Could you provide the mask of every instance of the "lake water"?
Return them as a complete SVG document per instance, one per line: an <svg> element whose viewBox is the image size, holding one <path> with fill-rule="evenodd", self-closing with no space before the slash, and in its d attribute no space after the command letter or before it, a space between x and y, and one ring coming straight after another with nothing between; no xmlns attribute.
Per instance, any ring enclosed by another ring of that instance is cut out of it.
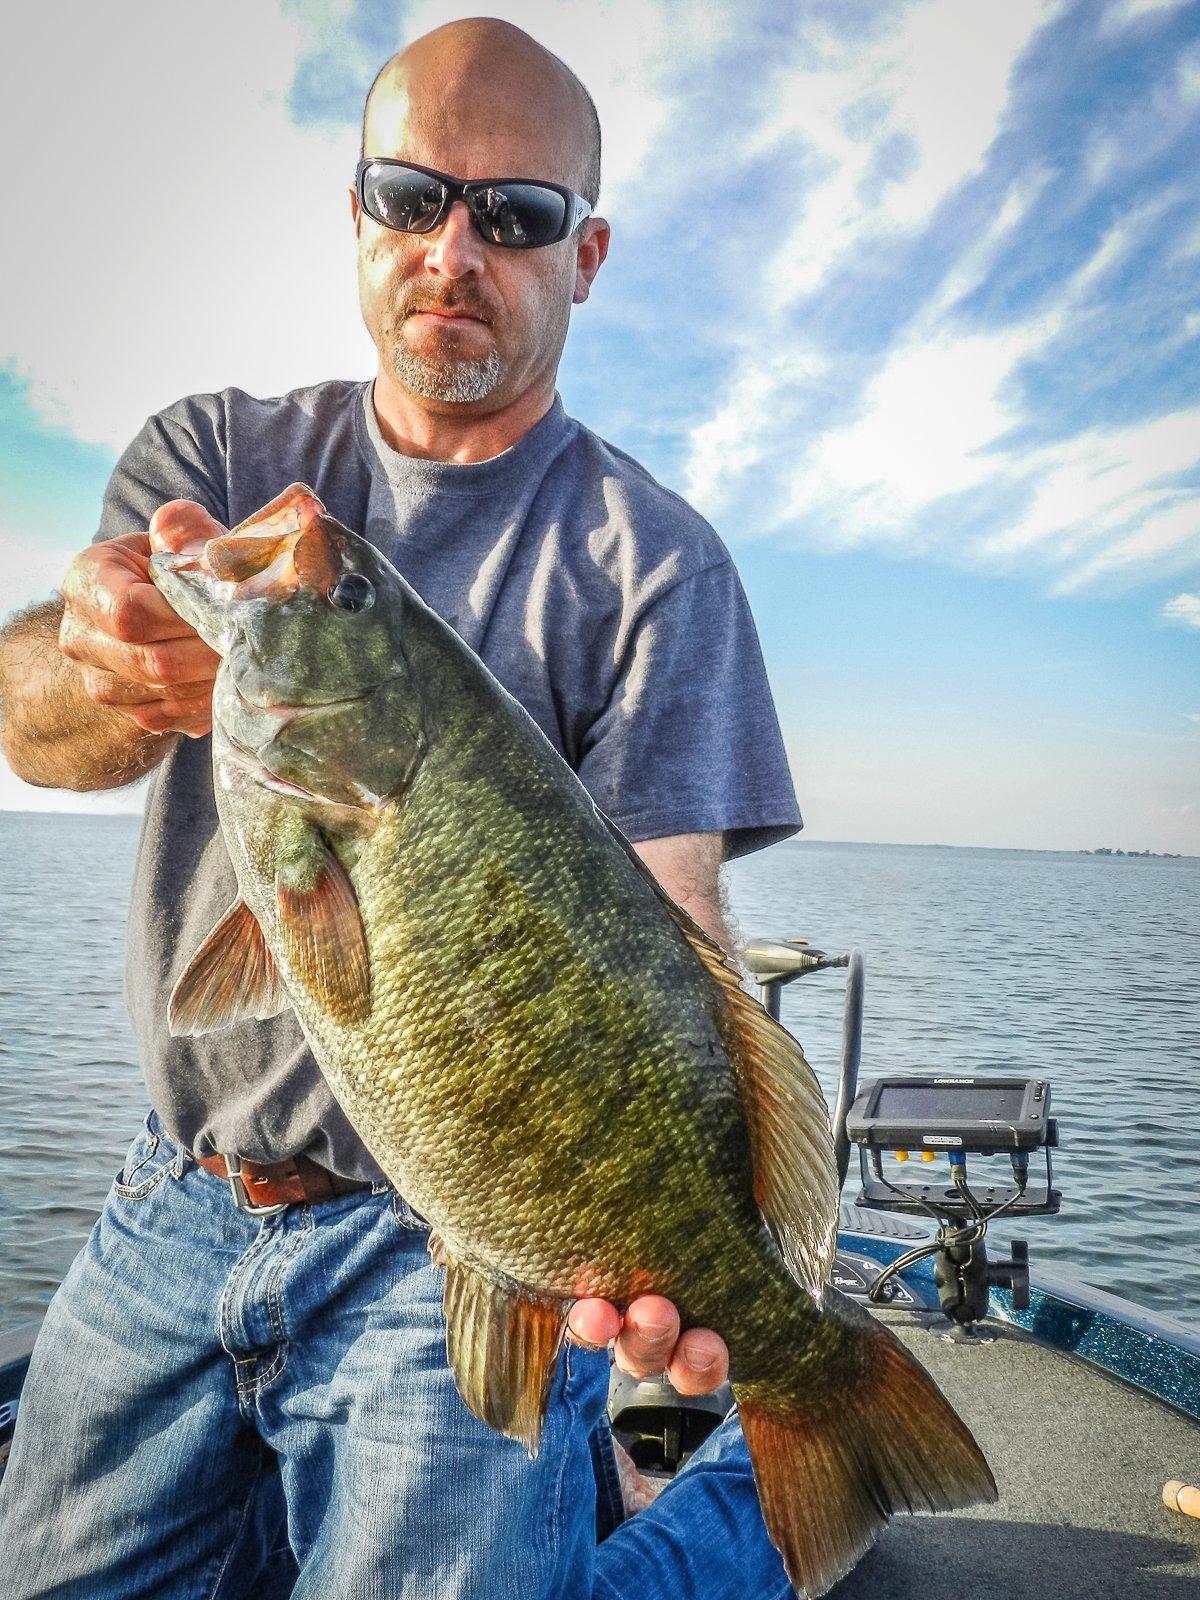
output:
<svg viewBox="0 0 1200 1600"><path fill-rule="evenodd" d="M730 868L732 903L744 936L803 936L828 951L862 948L868 965L862 1075L911 1070L959 1073L1007 1070L1050 1078L1062 1137L1055 1177L1065 1196L1062 1215L1018 1224L1036 1264L1070 1263L1093 1283L1200 1325L1200 861L805 842L781 845ZM0 1329L40 1312L80 1246L146 1107L121 993L124 920L139 825L137 818L0 813ZM831 1098L840 1048L842 972L808 976L784 991L783 1020L799 1035ZM1011 1230L998 1223L997 1243L1005 1247Z"/></svg>

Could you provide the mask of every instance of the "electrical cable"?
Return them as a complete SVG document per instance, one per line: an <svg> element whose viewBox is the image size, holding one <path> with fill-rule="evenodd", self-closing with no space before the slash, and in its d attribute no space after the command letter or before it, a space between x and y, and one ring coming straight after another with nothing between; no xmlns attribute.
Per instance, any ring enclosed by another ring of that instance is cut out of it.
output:
<svg viewBox="0 0 1200 1600"><path fill-rule="evenodd" d="M935 1239L905 1252L883 1268L870 1285L866 1298L873 1303L885 1303L879 1291L893 1277L940 1250L970 1248L985 1238L989 1224L1017 1204L1026 1191L1027 1172L1014 1171L1015 1189L1010 1198L986 1213L966 1181L965 1161L953 1168L953 1180L971 1214L971 1226L963 1227L958 1219L939 1213L922 1199L916 1202L938 1222L938 1233ZM880 1172L878 1176L885 1186L905 1198L910 1198ZM970 1264L969 1260L963 1264L963 1270Z"/></svg>

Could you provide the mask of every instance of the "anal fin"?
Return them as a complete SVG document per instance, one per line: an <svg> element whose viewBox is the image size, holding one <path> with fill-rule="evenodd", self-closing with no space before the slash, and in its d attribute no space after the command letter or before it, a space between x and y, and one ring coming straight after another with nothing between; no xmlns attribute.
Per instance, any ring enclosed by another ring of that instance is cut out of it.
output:
<svg viewBox="0 0 1200 1600"><path fill-rule="evenodd" d="M501 1433L522 1443L533 1456L537 1453L555 1367L566 1324L567 1302L535 1298L515 1284L499 1282L451 1258L446 1259L447 1273L444 1301L449 1363L463 1401L476 1416Z"/></svg>
<svg viewBox="0 0 1200 1600"><path fill-rule="evenodd" d="M222 1030L246 1019L266 1020L286 1010L291 1004L258 922L244 901L239 899L228 909L199 947L174 986L168 1007L168 1024L172 1036L197 1036Z"/></svg>

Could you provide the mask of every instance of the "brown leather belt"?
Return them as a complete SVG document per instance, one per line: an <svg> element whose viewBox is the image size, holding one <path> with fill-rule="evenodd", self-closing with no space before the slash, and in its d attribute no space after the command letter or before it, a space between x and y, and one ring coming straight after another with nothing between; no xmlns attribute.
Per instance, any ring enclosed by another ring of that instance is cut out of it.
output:
<svg viewBox="0 0 1200 1600"><path fill-rule="evenodd" d="M274 1214L293 1204L316 1204L338 1197L371 1189L370 1182L346 1179L301 1154L281 1163L263 1164L215 1155L207 1157L194 1157L200 1167L229 1184L234 1201L240 1209L255 1214Z"/></svg>

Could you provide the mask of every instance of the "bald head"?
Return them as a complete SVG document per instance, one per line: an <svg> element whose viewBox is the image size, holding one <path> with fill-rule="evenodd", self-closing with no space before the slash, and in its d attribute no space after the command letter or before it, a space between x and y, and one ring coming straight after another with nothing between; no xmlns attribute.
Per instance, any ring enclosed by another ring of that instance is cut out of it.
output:
<svg viewBox="0 0 1200 1600"><path fill-rule="evenodd" d="M497 19L479 18L451 22L421 37L388 61L374 79L364 107L362 155L402 154L429 167L440 163L424 157L433 149L462 150L454 175L462 178L500 176L544 177L576 189L595 206L600 186L600 127L594 103L583 84L565 64L519 28ZM462 161L477 165L479 170L466 171Z"/></svg>

